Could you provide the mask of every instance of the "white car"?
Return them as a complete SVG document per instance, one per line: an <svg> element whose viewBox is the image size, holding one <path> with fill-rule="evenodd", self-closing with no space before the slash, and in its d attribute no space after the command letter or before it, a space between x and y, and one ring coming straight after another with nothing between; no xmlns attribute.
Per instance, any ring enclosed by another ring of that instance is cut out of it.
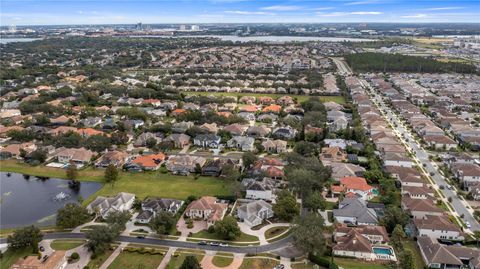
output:
<svg viewBox="0 0 480 269"><path fill-rule="evenodd" d="M470 229L471 228L471 224L467 221L465 223L466 227Z"/></svg>

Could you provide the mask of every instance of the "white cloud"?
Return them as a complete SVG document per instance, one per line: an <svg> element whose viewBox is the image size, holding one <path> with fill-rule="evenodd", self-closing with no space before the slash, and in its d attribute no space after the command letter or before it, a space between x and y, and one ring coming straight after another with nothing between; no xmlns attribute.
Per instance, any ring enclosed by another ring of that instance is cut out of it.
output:
<svg viewBox="0 0 480 269"><path fill-rule="evenodd" d="M275 6L271 6L260 8L263 10L281 11L291 11L303 9L302 8L301 6L279 5L273 5Z"/></svg>
<svg viewBox="0 0 480 269"><path fill-rule="evenodd" d="M320 7L318 8L314 8L311 10L317 11L328 10L335 9L332 7Z"/></svg>
<svg viewBox="0 0 480 269"><path fill-rule="evenodd" d="M371 4L379 2L376 0L366 0L364 1L359 1L349 2L344 4L345 6L356 5L360 5Z"/></svg>
<svg viewBox="0 0 480 269"><path fill-rule="evenodd" d="M372 11L359 11L355 12L351 12L348 14L355 15L379 15L383 14L382 12Z"/></svg>
<svg viewBox="0 0 480 269"><path fill-rule="evenodd" d="M274 13L258 11L241 11L235 10L233 11L224 11L224 12L229 14L246 15L274 15Z"/></svg>
<svg viewBox="0 0 480 269"><path fill-rule="evenodd" d="M401 18L425 18L429 16L426 14L415 14L413 15L409 15L401 16Z"/></svg>
<svg viewBox="0 0 480 269"><path fill-rule="evenodd" d="M439 7L435 8L430 8L425 10L434 11L449 10L455 10L464 9L464 7Z"/></svg>
<svg viewBox="0 0 480 269"><path fill-rule="evenodd" d="M372 11L357 11L355 12L333 12L329 13L319 12L315 13L319 16L324 17L338 17L352 15L379 15L383 14L382 12Z"/></svg>

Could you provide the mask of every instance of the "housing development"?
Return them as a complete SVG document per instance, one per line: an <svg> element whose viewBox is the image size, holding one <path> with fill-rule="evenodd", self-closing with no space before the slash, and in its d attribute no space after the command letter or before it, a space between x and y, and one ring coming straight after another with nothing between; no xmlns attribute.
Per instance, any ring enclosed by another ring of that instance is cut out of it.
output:
<svg viewBox="0 0 480 269"><path fill-rule="evenodd" d="M479 35L469 26L456 25L456 31L475 34L437 37L430 32L442 31L434 25L401 26L386 24L369 27L365 24L276 26L267 25L153 25L141 24L116 26L24 27L5 29L0 33L4 40L17 39L0 44L0 209L0 268L234 268L348 268L439 268L480 269L480 64L478 53ZM239 39L231 40L218 33Z"/></svg>

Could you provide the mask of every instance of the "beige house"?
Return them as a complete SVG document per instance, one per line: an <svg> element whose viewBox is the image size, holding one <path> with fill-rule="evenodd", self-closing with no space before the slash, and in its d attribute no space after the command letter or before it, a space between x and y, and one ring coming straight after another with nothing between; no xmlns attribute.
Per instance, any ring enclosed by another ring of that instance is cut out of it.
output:
<svg viewBox="0 0 480 269"><path fill-rule="evenodd" d="M222 220L225 214L228 207L228 204L218 202L216 197L209 196L204 196L199 199L194 201L189 204L185 211L185 216L195 219L201 219L207 221L207 226L209 227L219 220Z"/></svg>

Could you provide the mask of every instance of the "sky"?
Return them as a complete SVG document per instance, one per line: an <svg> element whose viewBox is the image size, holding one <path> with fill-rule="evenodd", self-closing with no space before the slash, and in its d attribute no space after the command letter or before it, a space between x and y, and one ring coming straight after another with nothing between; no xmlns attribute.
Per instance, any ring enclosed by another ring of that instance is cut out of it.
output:
<svg viewBox="0 0 480 269"><path fill-rule="evenodd" d="M349 22L397 22L410 23L449 22L453 23L457 22L480 23L480 0L461 0L457 1L449 0L295 0L283 1L261 0L0 0L0 25L4 26L15 25L54 25L77 24L128 24L140 22L145 24L152 23L326 23Z"/></svg>

